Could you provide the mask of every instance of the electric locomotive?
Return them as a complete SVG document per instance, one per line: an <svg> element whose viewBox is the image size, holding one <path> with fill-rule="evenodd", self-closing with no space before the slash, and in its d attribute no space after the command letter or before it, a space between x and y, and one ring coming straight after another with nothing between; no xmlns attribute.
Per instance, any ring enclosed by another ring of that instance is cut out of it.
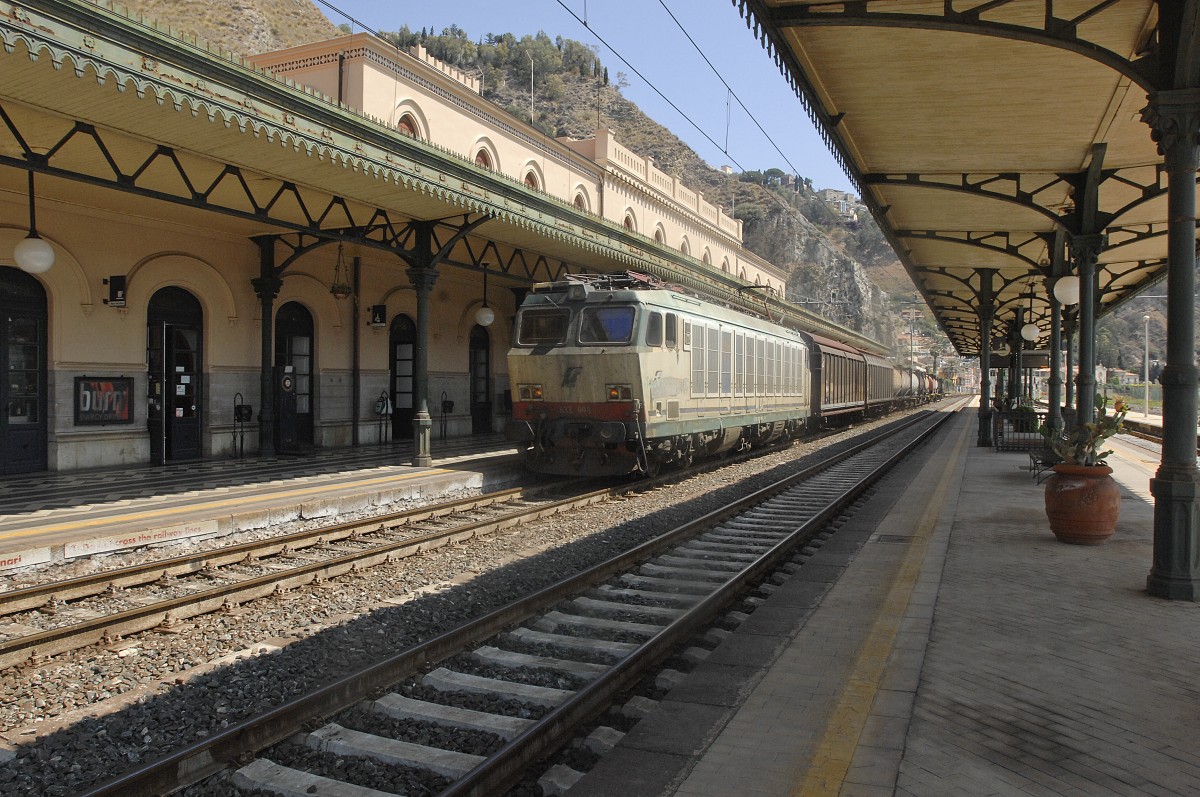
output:
<svg viewBox="0 0 1200 797"><path fill-rule="evenodd" d="M527 466L534 471L558 474L613 475L655 472L663 466L770 443L799 433L810 421L813 387L809 365L810 347L802 333L678 292L647 276L632 274L573 276L562 282L538 284L520 306L508 360L514 412L506 430L509 438L525 449Z"/></svg>

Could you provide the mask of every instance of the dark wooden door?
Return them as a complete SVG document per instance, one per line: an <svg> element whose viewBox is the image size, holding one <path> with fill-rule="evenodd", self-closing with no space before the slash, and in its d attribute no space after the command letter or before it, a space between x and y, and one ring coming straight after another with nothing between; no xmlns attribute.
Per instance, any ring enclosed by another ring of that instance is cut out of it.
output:
<svg viewBox="0 0 1200 797"><path fill-rule="evenodd" d="M393 439L411 439L413 435L413 420L415 412L415 399L414 386L416 347L416 325L408 316L401 314L393 319L390 330L391 366L391 399L393 408L392 421L392 431Z"/></svg>
<svg viewBox="0 0 1200 797"><path fill-rule="evenodd" d="M314 441L314 414L315 402L314 379L314 323L311 313L302 305L296 302L290 302L283 305L276 314L275 353L275 365L281 367L291 367L295 394L295 426L297 443L310 447Z"/></svg>
<svg viewBox="0 0 1200 797"><path fill-rule="evenodd" d="M0 420L0 475L42 471L47 468L47 400L46 348L47 306L44 289L36 279L17 269L0 266L0 407L4 408Z"/></svg>
<svg viewBox="0 0 1200 797"><path fill-rule="evenodd" d="M166 287L155 293L148 308L147 346L148 380L147 420L151 449L151 461L156 464L200 458L201 454L203 382L202 361L203 316L200 303L189 291L175 287Z"/></svg>
<svg viewBox="0 0 1200 797"><path fill-rule="evenodd" d="M475 325L471 331L469 348L470 406L472 421L472 434L488 434L492 432L492 413L493 409L490 396L490 337L485 327Z"/></svg>

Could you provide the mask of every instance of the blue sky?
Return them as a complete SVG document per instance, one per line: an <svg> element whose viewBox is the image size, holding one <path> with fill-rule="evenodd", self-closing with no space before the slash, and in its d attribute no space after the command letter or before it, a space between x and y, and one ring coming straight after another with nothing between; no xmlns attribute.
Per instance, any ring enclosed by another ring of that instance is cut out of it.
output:
<svg viewBox="0 0 1200 797"><path fill-rule="evenodd" d="M370 29L388 31L401 28L441 30L455 23L475 40L490 32L521 36L541 31L595 45L614 82L618 71L627 74L630 85L622 92L645 112L679 136L715 168L725 164L745 170L779 168L811 178L817 188L853 189L832 157L785 80L729 0L461 0L440 0L434 3L405 0L330 0L316 5L337 25L349 21L328 6L335 6ZM672 13L720 73L719 78L671 18ZM701 129L703 134L636 75L637 70ZM627 67L596 38L601 37L632 65ZM722 77L754 118L728 95ZM586 28L574 16L588 21Z"/></svg>

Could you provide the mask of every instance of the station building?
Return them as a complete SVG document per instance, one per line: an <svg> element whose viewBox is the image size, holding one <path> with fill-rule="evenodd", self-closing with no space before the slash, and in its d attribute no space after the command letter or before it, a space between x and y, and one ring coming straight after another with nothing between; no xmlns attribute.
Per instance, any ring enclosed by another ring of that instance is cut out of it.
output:
<svg viewBox="0 0 1200 797"><path fill-rule="evenodd" d="M476 78L438 61L419 48L407 53L363 33L242 60L92 3L78 2L70 14L27 7L0 21L6 82L0 89L0 342L0 471L5 474L105 467L378 443L417 435L416 462L427 457L431 417L451 437L501 430L508 407L506 356L515 308L530 285L577 272L640 270L708 293L783 303L786 274L741 247L741 223L601 130L588 140L554 139L481 97ZM853 333L811 316L809 326L862 345Z"/></svg>

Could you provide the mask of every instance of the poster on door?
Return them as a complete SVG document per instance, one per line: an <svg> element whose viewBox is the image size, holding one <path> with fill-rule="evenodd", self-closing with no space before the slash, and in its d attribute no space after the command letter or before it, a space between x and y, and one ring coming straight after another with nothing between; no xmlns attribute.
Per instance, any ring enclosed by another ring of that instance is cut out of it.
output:
<svg viewBox="0 0 1200 797"><path fill-rule="evenodd" d="M75 425L121 424L133 422L133 397L134 381L132 377L102 378L76 377L74 395Z"/></svg>

